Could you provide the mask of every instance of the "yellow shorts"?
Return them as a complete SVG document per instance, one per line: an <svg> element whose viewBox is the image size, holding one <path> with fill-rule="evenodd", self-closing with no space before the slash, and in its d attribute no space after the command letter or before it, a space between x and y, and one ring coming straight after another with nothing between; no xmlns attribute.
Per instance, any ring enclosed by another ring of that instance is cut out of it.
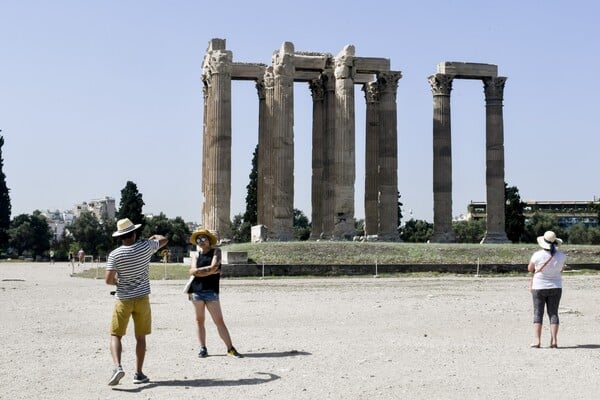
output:
<svg viewBox="0 0 600 400"><path fill-rule="evenodd" d="M135 334L137 336L143 336L151 333L151 309L148 295L133 299L121 300L116 300L113 312L110 331L112 336L124 336L126 333L127 327L130 317L133 318Z"/></svg>

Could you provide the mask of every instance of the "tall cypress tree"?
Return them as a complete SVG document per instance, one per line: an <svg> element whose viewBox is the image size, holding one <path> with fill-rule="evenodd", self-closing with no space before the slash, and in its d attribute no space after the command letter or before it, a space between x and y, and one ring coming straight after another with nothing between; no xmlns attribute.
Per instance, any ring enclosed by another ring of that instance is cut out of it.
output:
<svg viewBox="0 0 600 400"><path fill-rule="evenodd" d="M257 224L257 196L258 174L258 145L256 145L252 160L252 168L251 172L249 176L249 182L246 187L247 191L246 200L246 209L243 218L244 222L248 223L252 226Z"/></svg>
<svg viewBox="0 0 600 400"><path fill-rule="evenodd" d="M525 203L522 202L519 193L518 188L514 186L509 187L505 181L505 197L506 201L505 210L505 231L509 240L514 243L518 243L525 231L525 218L523 214Z"/></svg>
<svg viewBox="0 0 600 400"><path fill-rule="evenodd" d="M145 225L145 219L142 211L145 204L142 198L142 194L138 190L137 185L131 181L127 181L126 186L121 191L121 196L118 214L118 219L128 218L135 224L140 224Z"/></svg>
<svg viewBox="0 0 600 400"><path fill-rule="evenodd" d="M2 148L4 144L4 138L0 135L0 249L6 249L8 246L9 235L8 234L8 230L10 226L11 209L11 205L9 193L9 190L6 184L5 175L3 171L3 165Z"/></svg>

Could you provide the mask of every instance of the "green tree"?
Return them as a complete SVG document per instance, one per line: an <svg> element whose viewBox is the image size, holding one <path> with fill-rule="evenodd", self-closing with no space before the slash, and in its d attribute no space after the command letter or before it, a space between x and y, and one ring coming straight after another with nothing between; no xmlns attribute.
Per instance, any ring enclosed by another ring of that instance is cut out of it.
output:
<svg viewBox="0 0 600 400"><path fill-rule="evenodd" d="M165 236L169 241L167 249L171 252L171 260L178 260L183 258L188 248L188 240L191 233L188 226L181 217L177 217L174 219L170 219L162 212L158 215L156 215L151 218L146 218L146 224L142 231L142 237L147 238L155 234L160 234Z"/></svg>
<svg viewBox="0 0 600 400"><path fill-rule="evenodd" d="M528 243L536 243L537 237L543 235L546 231L551 230L555 232L557 236L565 240L567 239L565 230L560 227L556 218L551 215L538 213L536 212L526 223L522 241Z"/></svg>
<svg viewBox="0 0 600 400"><path fill-rule="evenodd" d="M246 198L246 208L244 213L235 215L231 223L232 241L237 243L246 242L250 242L251 238L251 227L257 224L258 220L257 214L258 206L258 158L259 146L256 144L252 159L252 167L249 176L249 182L246 187L247 191Z"/></svg>
<svg viewBox="0 0 600 400"><path fill-rule="evenodd" d="M308 240L311 232L311 226L309 221L305 214L301 210L295 209L293 211L293 227L294 235L295 239L303 241Z"/></svg>
<svg viewBox="0 0 600 400"><path fill-rule="evenodd" d="M365 223L364 219L354 219L354 224L356 235L357 236L365 236L365 234L364 227Z"/></svg>
<svg viewBox="0 0 600 400"><path fill-rule="evenodd" d="M60 238L54 244L53 242L53 247L55 251L55 258L58 260L68 260L68 255L70 251L73 240L72 235L68 234L68 230L64 230Z"/></svg>
<svg viewBox="0 0 600 400"><path fill-rule="evenodd" d="M106 245L106 232L94 214L87 211L86 212L82 212L80 216L76 218L69 228L69 230L80 248L84 250L86 254L99 256L99 249L105 250L103 245Z"/></svg>
<svg viewBox="0 0 600 400"><path fill-rule="evenodd" d="M592 227L588 228L588 236L589 244L595 245L599 245L600 243L600 227Z"/></svg>
<svg viewBox="0 0 600 400"><path fill-rule="evenodd" d="M402 209L403 203L399 201L401 196L398 191L397 193L398 199L397 205L398 203L398 212L397 227L398 231L400 230L401 222L403 217L401 207Z"/></svg>
<svg viewBox="0 0 600 400"><path fill-rule="evenodd" d="M117 215L118 215L118 219L128 218L135 224L140 224L145 225L145 219L142 211L145 204L143 200L142 195L138 190L137 185L131 181L127 181L126 186L121 191L121 196L119 208Z"/></svg>
<svg viewBox="0 0 600 400"><path fill-rule="evenodd" d="M160 214L152 216L151 218L146 218L146 224L142 230L141 237L147 238L154 234L158 234L163 235L168 238L171 230L171 221L167 218L165 214L161 212Z"/></svg>
<svg viewBox="0 0 600 400"><path fill-rule="evenodd" d="M400 237L404 242L423 243L428 242L431 238L433 234L433 224L426 222L428 221L411 219L401 228Z"/></svg>
<svg viewBox="0 0 600 400"><path fill-rule="evenodd" d="M8 232L9 234L9 245L17 256L24 255L28 251L30 252L33 246L33 230L31 224L31 216L26 214L19 214L12 221Z"/></svg>
<svg viewBox="0 0 600 400"><path fill-rule="evenodd" d="M189 227L181 217L176 217L175 219L171 219L171 230L168 235L169 243L169 247L176 246L186 249L188 246L188 241L191 234Z"/></svg>
<svg viewBox="0 0 600 400"><path fill-rule="evenodd" d="M455 233L457 243L480 243L485 234L486 230L486 219L481 219L479 220L474 220L462 221L454 222L452 228Z"/></svg>
<svg viewBox="0 0 600 400"><path fill-rule="evenodd" d="M50 244L54 236L52 230L49 225L46 217L39 210L35 210L31 217L31 225L33 230L34 240L34 244L32 250L34 256L39 256L43 255L48 252L50 248Z"/></svg>
<svg viewBox="0 0 600 400"><path fill-rule="evenodd" d="M235 215L231 224L232 237L232 241L238 243L250 242L251 238L251 227L250 223L244 220L244 216L240 213Z"/></svg>
<svg viewBox="0 0 600 400"><path fill-rule="evenodd" d="M34 259L38 256L44 255L49 249L53 235L46 219L38 209L32 215L22 214L16 217L11 223L9 230L9 245L16 251L18 256L26 254L30 254Z"/></svg>
<svg viewBox="0 0 600 400"><path fill-rule="evenodd" d="M588 230L582 222L577 224L573 225L569 228L569 244L589 244L588 234Z"/></svg>
<svg viewBox="0 0 600 400"><path fill-rule="evenodd" d="M518 243L521 239L525 230L525 218L523 214L525 203L521 201L518 188L514 186L510 187L505 182L505 197L506 201L505 208L505 231L509 240L514 243Z"/></svg>
<svg viewBox="0 0 600 400"><path fill-rule="evenodd" d="M112 218L108 218L107 214L103 216L99 222L101 234L97 245L96 252L97 257L107 257L110 252L116 247L116 242L112 236L113 233L117 230L116 221Z"/></svg>
<svg viewBox="0 0 600 400"><path fill-rule="evenodd" d="M9 193L9 189L6 184L6 179L3 169L3 165L2 148L4 144L4 138L0 135L0 250L7 248L9 241L9 233L11 213L11 203Z"/></svg>
<svg viewBox="0 0 600 400"><path fill-rule="evenodd" d="M186 223L181 217L177 217L174 219L170 219L162 212L158 215L154 216L151 218L146 218L146 225L142 231L142 237L147 238L155 234L160 234L165 236L169 241L168 246L171 247L175 246L185 248L188 244L188 240L191 233Z"/></svg>
<svg viewBox="0 0 600 400"><path fill-rule="evenodd" d="M249 177L249 182L246 187L247 191L246 200L246 209L242 219L246 222L251 226L258 224L257 223L257 210L258 200L257 196L258 176L258 152L259 146L257 145L254 151L252 161L252 168Z"/></svg>

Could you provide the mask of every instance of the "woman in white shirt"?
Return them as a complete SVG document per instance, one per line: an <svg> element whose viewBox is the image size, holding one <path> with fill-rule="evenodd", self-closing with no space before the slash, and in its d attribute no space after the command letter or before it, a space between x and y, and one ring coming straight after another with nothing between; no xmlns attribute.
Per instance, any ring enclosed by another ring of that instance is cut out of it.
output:
<svg viewBox="0 0 600 400"><path fill-rule="evenodd" d="M556 237L555 233L551 231L546 231L544 235L537 238L538 243L542 249L535 252L532 256L528 265L528 271L533 273L531 288L533 303L534 342L530 346L533 348L540 348L542 326L545 307L549 317L551 338L550 344L550 348L557 348L557 336L559 325L558 309L562 293L562 272L564 268L566 259L565 254L557 250L557 247L562 244L562 240Z"/></svg>

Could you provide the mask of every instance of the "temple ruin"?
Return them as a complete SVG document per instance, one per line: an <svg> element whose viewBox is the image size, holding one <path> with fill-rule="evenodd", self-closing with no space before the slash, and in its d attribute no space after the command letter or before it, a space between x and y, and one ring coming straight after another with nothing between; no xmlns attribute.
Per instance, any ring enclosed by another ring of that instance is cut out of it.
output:
<svg viewBox="0 0 600 400"><path fill-rule="evenodd" d="M504 243L509 242L505 232L504 140L502 103L506 77L498 77L496 65L488 64L453 62L444 62L437 65L437 73L428 78L433 92L433 173L434 229L432 242L449 243L455 242L456 238L452 228L452 177L450 95L453 79L478 79L483 81L486 105L486 184L487 206L486 231L483 243Z"/></svg>
<svg viewBox="0 0 600 400"><path fill-rule="evenodd" d="M259 121L258 132L258 169L257 206L258 224L266 227L267 240L293 240L294 164L294 82L306 82L313 100L312 129L311 240L323 239L344 240L354 237L355 131L355 85L361 85L365 100L365 177L364 188L365 234L386 241L398 241L397 107L396 98L401 71L391 71L389 58L356 57L354 46L348 45L335 56L328 53L296 52L292 43L286 42L272 54L272 65L234 62L232 52L227 50L225 39L211 39L202 64L204 103L202 189L204 197L202 216L203 226L225 238L231 237L230 218L232 122L231 100L232 80L253 81L257 91ZM504 166L504 148L502 102L506 77L497 77L497 66L488 64L445 62L438 65L436 73L428 78L433 94L433 193L434 229L432 242L456 242L452 226L452 178L450 96L453 79L479 79L483 81L486 105L486 162L487 228L484 243L508 243L505 231Z"/></svg>
<svg viewBox="0 0 600 400"><path fill-rule="evenodd" d="M361 85L365 95L366 108L365 201L365 235L377 235L379 240L398 241L397 115L396 94L401 72L390 70L390 60L383 58L357 57L353 46L348 45L335 56L328 53L296 52L292 43L286 41L272 56L272 65L233 62L233 53L228 50L224 39L211 39L202 65L202 79L204 86L204 109L202 191L204 195L202 215L203 226L225 238L230 237L231 147L232 143L231 104L231 80L254 81L257 89L259 122L258 135L258 224L267 226L268 240L293 240L294 162L294 82L306 82L313 100L312 131L312 239L348 240L355 234L354 219L355 149L355 106L354 85Z"/></svg>

